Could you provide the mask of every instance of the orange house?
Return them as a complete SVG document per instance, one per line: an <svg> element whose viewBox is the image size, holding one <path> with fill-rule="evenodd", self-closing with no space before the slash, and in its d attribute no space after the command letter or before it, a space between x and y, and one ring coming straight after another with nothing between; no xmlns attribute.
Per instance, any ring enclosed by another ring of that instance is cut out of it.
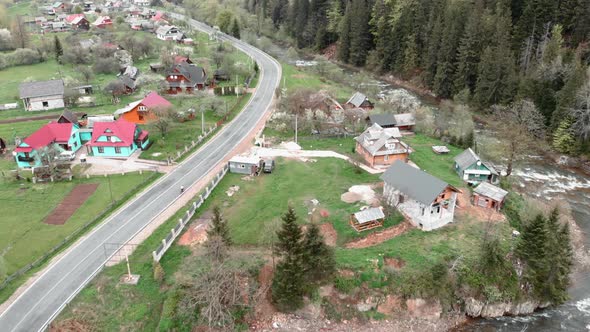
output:
<svg viewBox="0 0 590 332"><path fill-rule="evenodd" d="M155 92L150 92L144 99L129 104L124 108L116 111L114 115L126 120L126 121L138 124L144 124L148 122L156 120L158 118L154 111L160 109L167 109L173 106L171 103L159 95Z"/></svg>

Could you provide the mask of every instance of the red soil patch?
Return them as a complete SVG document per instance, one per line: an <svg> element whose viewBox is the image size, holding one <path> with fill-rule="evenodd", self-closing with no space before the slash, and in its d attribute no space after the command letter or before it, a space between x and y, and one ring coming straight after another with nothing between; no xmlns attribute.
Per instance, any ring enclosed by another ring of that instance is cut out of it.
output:
<svg viewBox="0 0 590 332"><path fill-rule="evenodd" d="M331 223L325 223L319 226L320 232L323 236L325 240L325 243L329 246L334 246L336 245L337 237L337 233L336 231Z"/></svg>
<svg viewBox="0 0 590 332"><path fill-rule="evenodd" d="M384 261L385 265L398 269L399 269L403 268L406 264L407 263L403 260L390 257L384 257Z"/></svg>
<svg viewBox="0 0 590 332"><path fill-rule="evenodd" d="M197 219L190 224L187 229L181 236L178 241L179 245L189 246L195 244L199 244L204 243L207 239L207 231L212 218L212 213L208 211L202 214L201 218Z"/></svg>
<svg viewBox="0 0 590 332"><path fill-rule="evenodd" d="M55 322L50 325L49 332L67 332L74 331L81 332L90 331L94 331L94 329L90 324L78 319L69 319L61 321Z"/></svg>
<svg viewBox="0 0 590 332"><path fill-rule="evenodd" d="M57 225L63 225L75 212L96 190L99 184L79 184L69 193L44 221L46 224Z"/></svg>
<svg viewBox="0 0 590 332"><path fill-rule="evenodd" d="M272 304L271 286L273 277L274 270L272 262L269 262L261 268L258 278L259 288L260 293L256 304L254 308L254 320L249 323L250 330L261 330L270 327L276 310Z"/></svg>
<svg viewBox="0 0 590 332"><path fill-rule="evenodd" d="M407 221L403 221L403 222L395 226L386 229L382 231L370 234L363 238L356 240L350 242L345 245L345 248L364 248L373 246L400 235L414 227Z"/></svg>

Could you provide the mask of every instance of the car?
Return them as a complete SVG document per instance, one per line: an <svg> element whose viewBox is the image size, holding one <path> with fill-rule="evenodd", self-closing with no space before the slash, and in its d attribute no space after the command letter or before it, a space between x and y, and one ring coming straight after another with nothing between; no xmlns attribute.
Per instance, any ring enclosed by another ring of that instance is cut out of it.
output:
<svg viewBox="0 0 590 332"><path fill-rule="evenodd" d="M74 160L76 156L75 152L71 151L64 151L59 154L59 155L55 157L56 160L61 161L70 161Z"/></svg>

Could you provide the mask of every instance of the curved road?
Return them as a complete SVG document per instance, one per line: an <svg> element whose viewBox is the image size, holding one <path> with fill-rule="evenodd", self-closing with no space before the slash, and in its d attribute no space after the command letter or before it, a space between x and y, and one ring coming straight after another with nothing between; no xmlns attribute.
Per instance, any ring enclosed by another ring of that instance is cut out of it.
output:
<svg viewBox="0 0 590 332"><path fill-rule="evenodd" d="M216 166L246 137L256 124L270 108L275 90L280 82L281 68L277 61L258 49L234 38L223 35L219 37L229 41L256 60L260 69L259 84L249 104L231 123L227 125L210 141L182 163L172 172L166 175L147 189L139 196L120 209L71 248L58 260L54 263L6 309L0 317L0 331L35 331L44 330L63 308L102 268L107 260L116 250L105 253L104 243L125 243L145 227L160 213L178 199L180 185L189 187L204 177ZM194 28L209 33L213 31L210 27L197 21L191 20L191 24ZM171 14L174 18L183 19L181 15Z"/></svg>

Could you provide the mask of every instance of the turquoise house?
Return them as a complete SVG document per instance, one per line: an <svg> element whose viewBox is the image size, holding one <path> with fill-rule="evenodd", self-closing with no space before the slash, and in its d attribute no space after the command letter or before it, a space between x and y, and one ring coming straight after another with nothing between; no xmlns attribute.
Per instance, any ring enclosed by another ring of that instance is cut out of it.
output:
<svg viewBox="0 0 590 332"><path fill-rule="evenodd" d="M79 133L79 128L78 124L52 122L45 125L31 135L24 139L14 150L14 155L19 168L29 168L42 166L45 155L44 149L53 146L62 151L77 151L82 146Z"/></svg>
<svg viewBox="0 0 590 332"><path fill-rule="evenodd" d="M92 137L89 143L87 143L88 148L93 156L106 157L128 157L138 149L144 150L148 148L150 144L148 132L140 129L137 125L121 118L113 122L95 122L93 126Z"/></svg>
<svg viewBox="0 0 590 332"><path fill-rule="evenodd" d="M476 153L470 148L455 157L455 170L462 179L468 183L474 185L483 182L488 182L494 184L499 183L499 175L492 165L482 161Z"/></svg>

